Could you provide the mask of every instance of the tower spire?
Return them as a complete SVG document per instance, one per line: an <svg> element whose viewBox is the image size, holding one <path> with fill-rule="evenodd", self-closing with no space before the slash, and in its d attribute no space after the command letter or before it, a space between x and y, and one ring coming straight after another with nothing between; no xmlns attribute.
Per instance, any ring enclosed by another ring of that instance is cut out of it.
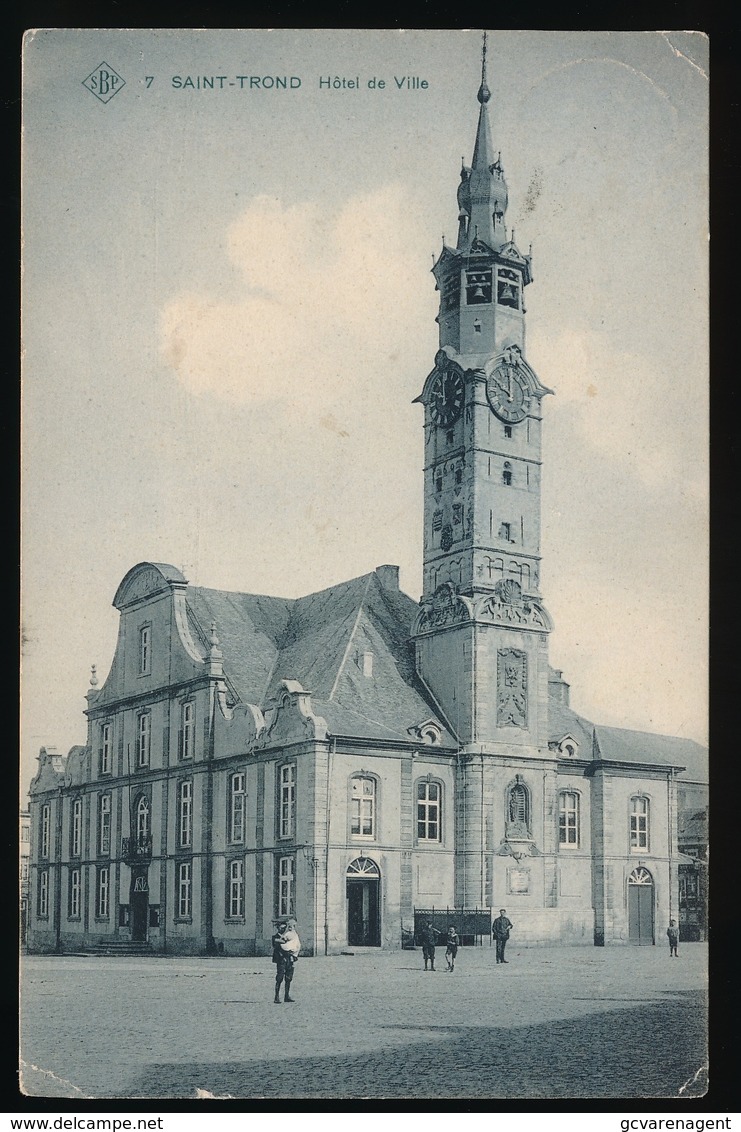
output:
<svg viewBox="0 0 741 1132"><path fill-rule="evenodd" d="M470 170L464 169L461 174L463 183L459 189L458 199L463 223L459 225L458 248L468 250L476 237L496 251L504 243L503 226L507 202L507 190L499 155L495 155L492 142L488 108L491 97L487 76L487 32L483 31L481 65L481 80L477 95L480 107L472 161Z"/></svg>
<svg viewBox="0 0 741 1132"><path fill-rule="evenodd" d="M482 52L482 73L481 84L477 95L478 101L482 104L489 102L491 95L487 84L486 67L487 37L486 29L483 33Z"/></svg>

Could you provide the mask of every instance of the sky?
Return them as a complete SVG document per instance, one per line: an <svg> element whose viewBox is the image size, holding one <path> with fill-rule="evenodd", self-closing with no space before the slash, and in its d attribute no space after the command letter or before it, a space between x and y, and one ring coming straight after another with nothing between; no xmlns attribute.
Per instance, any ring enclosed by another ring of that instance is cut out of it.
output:
<svg viewBox="0 0 741 1132"><path fill-rule="evenodd" d="M437 350L437 300L430 268L445 239L455 244L460 163L471 159L477 121L481 34L477 31L107 30L37 30L25 42L23 109L23 493L22 792L35 771L39 747L85 743L84 699L93 663L104 680L115 649L118 614L110 605L121 578L138 561L170 562L197 585L293 598L395 562L405 592L421 595L423 432L419 395ZM707 159L708 42L699 32L521 32L489 32L488 77L492 131L510 189L506 222L523 252L532 244L534 281L526 292L526 358L554 395L544 403L542 593L555 623L549 658L570 683L573 708L595 722L707 740ZM104 103L83 82L106 65L125 81Z"/></svg>

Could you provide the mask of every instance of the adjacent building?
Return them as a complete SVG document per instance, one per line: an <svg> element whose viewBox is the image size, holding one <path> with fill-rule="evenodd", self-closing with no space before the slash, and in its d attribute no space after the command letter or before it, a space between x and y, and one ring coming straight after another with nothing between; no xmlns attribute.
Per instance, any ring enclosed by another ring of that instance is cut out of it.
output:
<svg viewBox="0 0 741 1132"><path fill-rule="evenodd" d="M424 582L420 603L400 591L397 567L389 565L307 597L287 599L191 586L179 570L165 563L139 562L122 579L113 601L121 619L110 673L100 687L94 671L87 695L88 740L64 757L42 748L30 802L33 839L30 947L76 951L117 941L165 952L266 954L276 918L297 915L305 951L316 954L360 947L398 948L413 933L416 913L444 908L488 926L490 910L506 906L520 943L652 944L678 912L678 816L683 768L705 766L706 751L686 740L595 725L570 709L568 683L549 661L550 618L541 591L540 507L543 409L550 391L526 360L523 292L532 280L531 256L521 253L506 225L508 194L502 161L491 143L484 66L472 163L460 171L457 244L444 247L433 269L440 300L439 347L418 399L424 411Z"/></svg>

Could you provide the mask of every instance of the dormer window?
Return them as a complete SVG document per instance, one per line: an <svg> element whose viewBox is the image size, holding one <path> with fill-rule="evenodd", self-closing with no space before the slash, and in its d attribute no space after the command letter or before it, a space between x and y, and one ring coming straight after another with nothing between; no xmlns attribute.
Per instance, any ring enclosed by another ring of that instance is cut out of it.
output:
<svg viewBox="0 0 741 1132"><path fill-rule="evenodd" d="M576 740L570 735L566 735L560 742L558 745L558 750L560 754L570 758L575 758L577 755L579 746Z"/></svg>

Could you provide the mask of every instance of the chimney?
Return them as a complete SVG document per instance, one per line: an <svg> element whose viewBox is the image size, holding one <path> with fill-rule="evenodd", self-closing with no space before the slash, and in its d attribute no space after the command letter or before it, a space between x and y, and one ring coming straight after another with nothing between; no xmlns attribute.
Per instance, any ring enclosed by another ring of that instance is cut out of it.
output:
<svg viewBox="0 0 741 1132"><path fill-rule="evenodd" d="M570 685L563 679L562 670L557 670L550 668L549 673L548 689L550 698L551 697L568 707L570 695Z"/></svg>
<svg viewBox="0 0 741 1132"><path fill-rule="evenodd" d="M395 565L382 565L377 567L375 571L381 584L386 588L392 590L399 590L399 566Z"/></svg>

